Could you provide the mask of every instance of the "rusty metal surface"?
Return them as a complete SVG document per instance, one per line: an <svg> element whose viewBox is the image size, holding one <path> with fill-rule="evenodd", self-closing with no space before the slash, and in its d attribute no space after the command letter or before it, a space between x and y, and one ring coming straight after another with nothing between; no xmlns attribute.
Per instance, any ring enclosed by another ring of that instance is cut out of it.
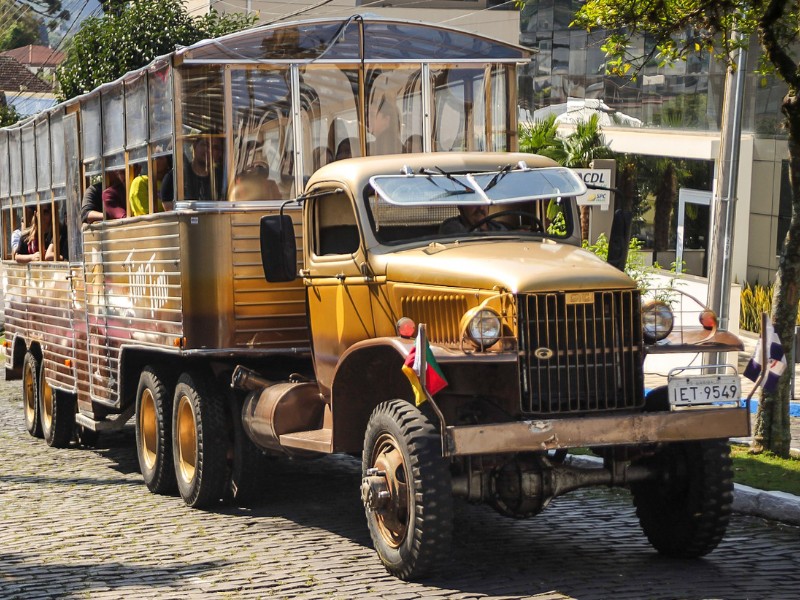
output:
<svg viewBox="0 0 800 600"><path fill-rule="evenodd" d="M652 443L738 437L749 435L750 420L747 410L743 408L718 408L720 409L688 410L659 413L645 413L636 415L524 421L504 424L457 427L447 427L450 455L466 455L548 450L561 448Z"/></svg>

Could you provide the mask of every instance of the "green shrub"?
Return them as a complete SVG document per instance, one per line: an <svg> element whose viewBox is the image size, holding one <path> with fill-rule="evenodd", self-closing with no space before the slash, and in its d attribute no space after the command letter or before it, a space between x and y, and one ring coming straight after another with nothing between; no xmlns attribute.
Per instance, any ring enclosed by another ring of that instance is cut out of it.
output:
<svg viewBox="0 0 800 600"><path fill-rule="evenodd" d="M764 312L771 314L772 303L773 299L773 284L765 286L758 284L751 285L746 283L741 291L740 302L740 312L739 325L741 329L755 333L761 333L761 314ZM796 324L800 326L800 310L799 310Z"/></svg>

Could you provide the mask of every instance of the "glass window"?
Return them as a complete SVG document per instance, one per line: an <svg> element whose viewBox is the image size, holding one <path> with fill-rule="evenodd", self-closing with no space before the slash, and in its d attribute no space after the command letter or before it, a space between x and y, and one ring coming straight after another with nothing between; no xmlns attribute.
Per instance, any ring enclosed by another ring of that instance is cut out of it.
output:
<svg viewBox="0 0 800 600"><path fill-rule="evenodd" d="M143 72L134 79L125 82L124 90L125 94L125 117L126 137L125 144L128 149L141 147L146 144L148 132L148 111L147 78Z"/></svg>
<svg viewBox="0 0 800 600"><path fill-rule="evenodd" d="M229 200L262 200L290 197L293 185L291 110L289 71L272 69L238 69L231 72L233 128L233 161L234 183Z"/></svg>
<svg viewBox="0 0 800 600"><path fill-rule="evenodd" d="M99 95L94 95L81 103L81 122L82 144L82 151L84 162L89 162L100 158L102 154L102 139L101 122L100 99Z"/></svg>
<svg viewBox="0 0 800 600"><path fill-rule="evenodd" d="M176 115L176 124L178 130L176 166L177 200L220 200L226 198L226 186L223 85L223 80L221 67L188 67L180 72L180 102Z"/></svg>
<svg viewBox="0 0 800 600"><path fill-rule="evenodd" d="M21 194L22 190L22 167L20 142L21 140L21 131L18 127L9 131L8 143L9 145L9 189L11 196L17 196Z"/></svg>
<svg viewBox="0 0 800 600"><path fill-rule="evenodd" d="M330 67L319 67L309 66L301 69L301 103L302 126L304 146L303 174L306 178L319 168L336 160L360 155L358 112L358 72L354 69Z"/></svg>
<svg viewBox="0 0 800 600"><path fill-rule="evenodd" d="M50 129L51 155L53 158L51 166L52 180L53 187L65 186L66 180L66 165L64 155L64 143L63 114L60 110L51 114L50 119Z"/></svg>
<svg viewBox="0 0 800 600"><path fill-rule="evenodd" d="M8 135L6 131L0 130L0 200L3 200L9 196L8 156Z"/></svg>
<svg viewBox="0 0 800 600"><path fill-rule="evenodd" d="M22 128L22 133L21 137L22 143L22 156L23 170L22 168L23 182L22 190L25 194L36 191L36 160L35 145L34 124L30 123Z"/></svg>
<svg viewBox="0 0 800 600"><path fill-rule="evenodd" d="M172 118L173 107L172 96L172 71L168 62L155 65L148 75L149 115L150 141L172 137Z"/></svg>
<svg viewBox="0 0 800 600"><path fill-rule="evenodd" d="M51 163L50 159L51 153L51 145L49 124L46 114L45 117L36 121L35 126L36 148L37 188L39 192L50 191L51 183L51 172L50 174Z"/></svg>
<svg viewBox="0 0 800 600"><path fill-rule="evenodd" d="M112 88L103 91L101 96L102 100L102 122L103 144L103 156L108 156L122 152L124 149L124 139L125 135L124 120L124 105L123 86L118 84Z"/></svg>
<svg viewBox="0 0 800 600"><path fill-rule="evenodd" d="M366 75L367 85L366 93L367 101L366 127L367 131L367 151L369 155L391 154L404 152L406 146L421 145L423 118L421 77L419 67L382 67L368 70Z"/></svg>
<svg viewBox="0 0 800 600"><path fill-rule="evenodd" d="M433 147L435 151L481 151L486 149L486 130L485 123L486 113L484 84L486 73L482 67L448 67L431 68L435 110L433 126Z"/></svg>

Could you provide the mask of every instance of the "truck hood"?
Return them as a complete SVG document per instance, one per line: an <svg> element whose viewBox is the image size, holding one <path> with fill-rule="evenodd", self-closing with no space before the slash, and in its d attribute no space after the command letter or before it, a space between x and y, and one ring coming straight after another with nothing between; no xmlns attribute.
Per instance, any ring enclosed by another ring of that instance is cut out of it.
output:
<svg viewBox="0 0 800 600"><path fill-rule="evenodd" d="M497 286L512 292L531 292L561 290L587 290L633 288L636 284L628 276L589 252L572 246L555 243L549 240L485 240L456 243L440 244L385 255L387 279L392 282L450 286L480 289L491 289Z"/></svg>

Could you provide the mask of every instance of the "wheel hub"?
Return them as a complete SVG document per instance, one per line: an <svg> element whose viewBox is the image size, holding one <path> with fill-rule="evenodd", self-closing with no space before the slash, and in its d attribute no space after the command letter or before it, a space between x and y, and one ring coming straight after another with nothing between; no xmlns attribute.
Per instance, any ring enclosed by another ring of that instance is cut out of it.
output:
<svg viewBox="0 0 800 600"><path fill-rule="evenodd" d="M367 470L367 475L362 479L361 490L361 496L364 507L371 511L377 511L387 507L390 499L390 494L384 472L374 468Z"/></svg>
<svg viewBox="0 0 800 600"><path fill-rule="evenodd" d="M361 486L362 500L367 510L373 513L377 527L387 544L397 548L405 538L409 528L410 508L409 488L407 480L407 468L397 440L389 434L384 434L376 441L371 461L372 467L367 470Z"/></svg>

